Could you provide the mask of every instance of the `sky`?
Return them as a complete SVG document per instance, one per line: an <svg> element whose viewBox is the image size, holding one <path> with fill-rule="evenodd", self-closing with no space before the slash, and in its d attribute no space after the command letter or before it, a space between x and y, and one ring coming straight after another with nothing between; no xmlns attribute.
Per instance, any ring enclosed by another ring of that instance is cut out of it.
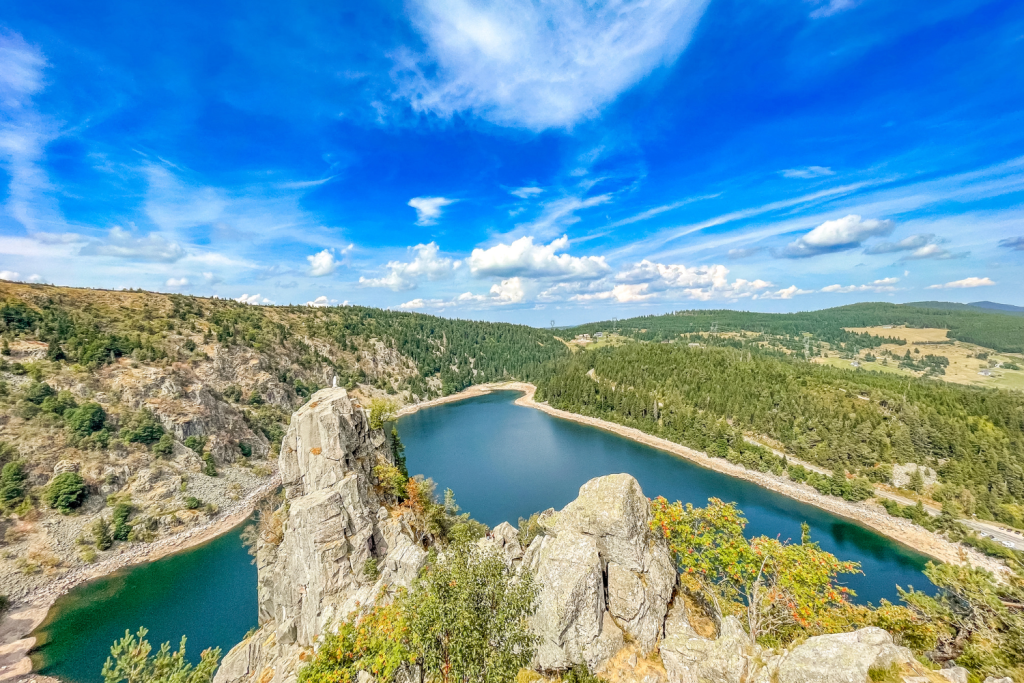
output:
<svg viewBox="0 0 1024 683"><path fill-rule="evenodd" d="M547 326L699 307L792 312L870 301L996 301L1024 306L1024 2L924 0L415 0L368 3L221 1L153 3L0 0L0 278L71 286L134 288L236 299L253 304L360 305Z"/></svg>

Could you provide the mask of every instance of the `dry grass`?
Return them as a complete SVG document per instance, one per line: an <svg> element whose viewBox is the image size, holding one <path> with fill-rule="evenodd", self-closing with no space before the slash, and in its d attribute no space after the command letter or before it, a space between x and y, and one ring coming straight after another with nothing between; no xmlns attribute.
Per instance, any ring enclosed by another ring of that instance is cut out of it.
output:
<svg viewBox="0 0 1024 683"><path fill-rule="evenodd" d="M1001 362L1014 362L1024 367L1024 355L1001 353L984 347L948 339L946 330L933 328L877 327L863 328L847 328L849 332L864 333L881 337L890 337L907 340L907 345L886 344L870 351L881 359L880 353L883 349L902 356L909 350L914 357L930 354L945 356L949 361L949 365L939 379L949 382L969 385L1020 390L1024 390L1024 370L1010 370L1003 368L990 368L990 361ZM862 369L919 377L924 373L900 368L890 357L888 366L877 362L866 362L863 357L869 352L864 350L859 359ZM817 357L812 362L850 369L851 360L832 357ZM988 369L993 373L988 377L977 374L983 369ZM988 353L988 358L983 360L976 357L980 353ZM915 349L921 353L914 353Z"/></svg>

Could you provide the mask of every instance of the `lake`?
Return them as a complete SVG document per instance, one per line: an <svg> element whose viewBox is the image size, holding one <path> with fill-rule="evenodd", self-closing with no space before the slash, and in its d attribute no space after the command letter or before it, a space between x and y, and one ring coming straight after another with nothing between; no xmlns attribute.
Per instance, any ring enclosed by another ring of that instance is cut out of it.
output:
<svg viewBox="0 0 1024 683"><path fill-rule="evenodd" d="M426 474L438 482L438 494L451 487L464 511L491 526L552 507L559 509L576 497L579 487L591 478L625 471L637 478L646 494L703 505L710 496L737 503L749 520L748 532L799 540L801 521L809 523L813 540L840 558L861 562L865 574L846 577L846 583L858 593L858 601L897 600L896 585L930 586L921 571L927 558L872 531L814 507L604 431L552 417L538 410L514 405L518 393L504 391L418 411L399 420L396 426L405 444L410 472ZM39 672L79 683L102 683L100 672L113 640L146 625L153 646L169 640L175 648L182 634L188 637L189 658L195 661L203 648L219 646L225 653L257 624L256 571L240 541L241 527L198 547L85 584L59 599L36 634L41 644L33 654Z"/></svg>
<svg viewBox="0 0 1024 683"><path fill-rule="evenodd" d="M430 476L437 482L439 495L451 487L462 510L492 527L506 520L515 526L519 518L551 507L559 509L577 497L580 486L594 477L626 471L637 479L650 499L659 496L703 506L711 496L737 504L749 521L748 533L800 541L802 521L810 524L812 540L841 559L861 562L864 575L845 576L843 581L857 593L858 602L898 601L896 586L932 587L922 572L926 557L871 530L820 509L609 432L551 416L539 410L514 404L519 392L503 391L434 407L399 418L398 431L405 445L409 471Z"/></svg>

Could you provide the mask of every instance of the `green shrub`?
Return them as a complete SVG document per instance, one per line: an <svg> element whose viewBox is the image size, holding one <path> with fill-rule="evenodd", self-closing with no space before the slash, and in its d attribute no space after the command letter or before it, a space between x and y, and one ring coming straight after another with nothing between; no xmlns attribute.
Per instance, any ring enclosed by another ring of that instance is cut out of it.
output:
<svg viewBox="0 0 1024 683"><path fill-rule="evenodd" d="M98 550L104 551L110 548L113 544L113 537L111 533L111 527L110 523L106 518L101 516L95 520L92 526L92 533L95 545Z"/></svg>
<svg viewBox="0 0 1024 683"><path fill-rule="evenodd" d="M25 390L25 399L37 405L41 405L46 398L56 394L55 390L48 384L44 382L32 381Z"/></svg>
<svg viewBox="0 0 1024 683"><path fill-rule="evenodd" d="M153 445L152 450L157 456L167 456L173 454L173 446L174 440L170 433L164 433L157 442L157 443Z"/></svg>
<svg viewBox="0 0 1024 683"><path fill-rule="evenodd" d="M64 514L68 514L74 509L80 507L88 494L84 480L79 474L72 472L65 472L55 476L48 486L45 495L46 502L52 509L56 509Z"/></svg>
<svg viewBox="0 0 1024 683"><path fill-rule="evenodd" d="M9 510L16 508L24 499L25 493L25 482L27 478L20 461L6 463L0 473L0 509Z"/></svg>
<svg viewBox="0 0 1024 683"><path fill-rule="evenodd" d="M205 447L206 438L202 436L193 435L186 438L183 445L200 455Z"/></svg>
<svg viewBox="0 0 1024 683"><path fill-rule="evenodd" d="M114 506L112 515L113 525L113 529L112 536L114 540L127 541L131 530L131 526L127 523L134 507L128 502L123 501L118 503Z"/></svg>
<svg viewBox="0 0 1024 683"><path fill-rule="evenodd" d="M202 453L202 458L205 464L204 465L203 473L208 476L213 477L219 476L216 467L216 463L211 453L207 451Z"/></svg>
<svg viewBox="0 0 1024 683"><path fill-rule="evenodd" d="M192 496L185 496L184 501L185 507L190 510L194 510L199 508L203 506L204 504L202 500L196 497Z"/></svg>
<svg viewBox="0 0 1024 683"><path fill-rule="evenodd" d="M143 408L132 415L126 426L122 428L119 435L122 440L131 443L142 443L148 445L158 442L165 432L164 428L151 410Z"/></svg>
<svg viewBox="0 0 1024 683"><path fill-rule="evenodd" d="M252 446L244 442L239 442L239 447L240 451L244 457L248 458L252 456Z"/></svg>
<svg viewBox="0 0 1024 683"><path fill-rule="evenodd" d="M104 428L106 420L106 413L98 403L90 402L68 412L65 416L67 428L72 435L82 438L89 437L94 432Z"/></svg>
<svg viewBox="0 0 1024 683"><path fill-rule="evenodd" d="M364 577L370 581L376 581L380 574L376 558L371 557L364 562L362 572Z"/></svg>
<svg viewBox="0 0 1024 683"><path fill-rule="evenodd" d="M69 410L76 408L77 404L71 392L63 390L54 395L47 396L40 405L42 411L62 416Z"/></svg>
<svg viewBox="0 0 1024 683"><path fill-rule="evenodd" d="M388 464L382 464L376 466L373 471L382 489L389 494L401 500L405 498L406 491L406 487L408 480L395 466Z"/></svg>
<svg viewBox="0 0 1024 683"><path fill-rule="evenodd" d="M31 420L41 412L40 407L33 402L23 399L17 403L15 411L18 417L27 420Z"/></svg>
<svg viewBox="0 0 1024 683"><path fill-rule="evenodd" d="M237 385L230 385L223 391L222 395L224 399L233 402L239 402L242 397L242 391Z"/></svg>

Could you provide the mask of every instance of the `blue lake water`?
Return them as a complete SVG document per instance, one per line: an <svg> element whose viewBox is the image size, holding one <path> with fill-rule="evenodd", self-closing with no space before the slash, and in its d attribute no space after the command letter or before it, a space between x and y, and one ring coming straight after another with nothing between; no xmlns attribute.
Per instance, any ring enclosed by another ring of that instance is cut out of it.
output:
<svg viewBox="0 0 1024 683"><path fill-rule="evenodd" d="M513 405L519 393L506 391L433 407L400 418L397 431L405 444L409 471L433 477L440 492L451 487L462 509L491 527L506 520L515 525L519 518L550 507L559 509L576 497L580 486L591 478L624 471L636 477L648 497L662 496L703 507L710 496L736 503L749 520L748 533L800 540L802 521L810 524L812 539L841 559L860 561L864 574L844 577L844 582L856 592L860 602L898 599L896 585L931 588L921 571L928 558L869 529L814 507L603 430L552 417L536 409Z"/></svg>
<svg viewBox="0 0 1024 683"><path fill-rule="evenodd" d="M927 558L870 530L819 509L602 430L551 417L541 411L514 405L517 392L496 393L423 410L398 420L410 471L433 477L441 490L452 487L463 510L491 526L552 507L559 509L576 497L580 486L593 477L626 471L638 479L646 495L703 505L710 496L737 503L749 520L748 532L799 540L801 521L809 523L813 539L840 558L861 562L864 574L845 578L861 601L897 600L896 585L930 587L921 571ZM102 683L100 672L112 641L141 626L151 629L148 638L155 647L167 640L176 648L182 634L188 637L189 658L195 662L203 648L220 646L225 653L257 624L256 571L240 541L241 526L207 543L161 560L121 571L76 588L56 602L45 622L36 632L40 645L32 655L38 671L78 683Z"/></svg>

